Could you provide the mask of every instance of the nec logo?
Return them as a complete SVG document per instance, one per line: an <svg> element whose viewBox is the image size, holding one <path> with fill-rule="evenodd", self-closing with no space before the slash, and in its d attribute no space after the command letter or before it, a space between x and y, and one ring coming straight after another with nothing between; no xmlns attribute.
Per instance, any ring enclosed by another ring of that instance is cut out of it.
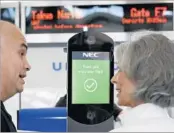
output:
<svg viewBox="0 0 174 133"><path fill-rule="evenodd" d="M83 57L88 57L95 58L99 57L98 54L100 53L89 52L87 53L83 53Z"/></svg>

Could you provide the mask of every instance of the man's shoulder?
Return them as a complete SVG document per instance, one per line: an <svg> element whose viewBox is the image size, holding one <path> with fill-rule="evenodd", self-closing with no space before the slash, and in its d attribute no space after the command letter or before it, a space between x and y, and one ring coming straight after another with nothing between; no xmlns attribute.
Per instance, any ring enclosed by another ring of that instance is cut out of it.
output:
<svg viewBox="0 0 174 133"><path fill-rule="evenodd" d="M9 128L6 120L5 115L2 109L1 110L1 132L8 132L9 130Z"/></svg>
<svg viewBox="0 0 174 133"><path fill-rule="evenodd" d="M12 132L10 131L15 132L16 132L16 128L11 118L11 115L6 111L5 107L2 107L1 105L1 132Z"/></svg>

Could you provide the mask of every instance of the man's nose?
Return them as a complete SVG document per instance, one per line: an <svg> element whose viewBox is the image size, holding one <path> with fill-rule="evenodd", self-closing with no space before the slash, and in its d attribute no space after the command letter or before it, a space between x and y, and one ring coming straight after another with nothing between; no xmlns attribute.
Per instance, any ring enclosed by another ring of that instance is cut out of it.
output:
<svg viewBox="0 0 174 133"><path fill-rule="evenodd" d="M29 71L31 70L31 66L27 60L26 59L25 68L28 72Z"/></svg>

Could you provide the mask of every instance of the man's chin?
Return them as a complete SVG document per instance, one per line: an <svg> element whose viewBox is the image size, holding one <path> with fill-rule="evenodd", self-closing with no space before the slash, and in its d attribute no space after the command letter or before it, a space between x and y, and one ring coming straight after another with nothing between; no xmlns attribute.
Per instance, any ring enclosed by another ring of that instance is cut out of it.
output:
<svg viewBox="0 0 174 133"><path fill-rule="evenodd" d="M22 87L18 87L17 90L18 94L19 93L23 92L24 88L23 85Z"/></svg>

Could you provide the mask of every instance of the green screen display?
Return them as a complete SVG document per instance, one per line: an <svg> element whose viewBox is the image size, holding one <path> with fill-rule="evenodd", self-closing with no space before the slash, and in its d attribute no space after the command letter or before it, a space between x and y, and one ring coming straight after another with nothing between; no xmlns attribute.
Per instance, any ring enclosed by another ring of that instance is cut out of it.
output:
<svg viewBox="0 0 174 133"><path fill-rule="evenodd" d="M105 104L109 103L110 97L110 69L109 52L73 52L72 69L72 104Z"/></svg>

